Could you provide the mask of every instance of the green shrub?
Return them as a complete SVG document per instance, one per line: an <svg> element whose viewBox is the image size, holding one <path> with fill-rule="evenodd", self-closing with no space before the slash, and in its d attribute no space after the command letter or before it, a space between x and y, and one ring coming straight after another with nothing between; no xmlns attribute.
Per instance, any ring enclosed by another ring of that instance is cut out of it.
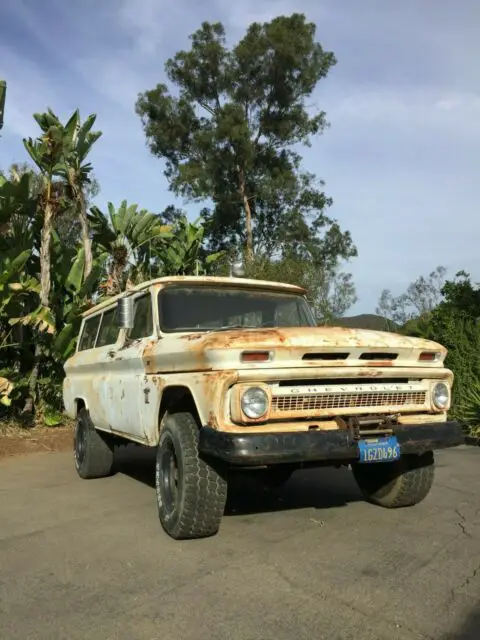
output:
<svg viewBox="0 0 480 640"><path fill-rule="evenodd" d="M465 389L459 401L459 412L462 418L462 421L468 426L471 433L480 436L480 385L478 381Z"/></svg>
<svg viewBox="0 0 480 640"><path fill-rule="evenodd" d="M442 345L448 349L448 354L444 365L453 371L455 377L453 389L452 407L450 413L451 417L460 421L471 429L480 423L475 416L480 416L480 328L473 317L467 313L443 302L426 318L411 321L404 326L403 333L432 340Z"/></svg>

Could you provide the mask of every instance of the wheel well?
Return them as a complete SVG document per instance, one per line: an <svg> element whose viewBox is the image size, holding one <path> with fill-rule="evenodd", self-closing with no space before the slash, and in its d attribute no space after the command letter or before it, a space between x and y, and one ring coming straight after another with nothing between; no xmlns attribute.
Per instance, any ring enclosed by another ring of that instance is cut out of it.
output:
<svg viewBox="0 0 480 640"><path fill-rule="evenodd" d="M77 416L81 409L85 409L86 407L85 401L81 398L77 398L76 400L75 398L75 408L76 408L75 413Z"/></svg>
<svg viewBox="0 0 480 640"><path fill-rule="evenodd" d="M195 401L191 392L187 387L179 386L172 386L166 388L163 393L160 407L158 424L160 426L166 412L172 413L185 412L191 412L200 425L199 417Z"/></svg>

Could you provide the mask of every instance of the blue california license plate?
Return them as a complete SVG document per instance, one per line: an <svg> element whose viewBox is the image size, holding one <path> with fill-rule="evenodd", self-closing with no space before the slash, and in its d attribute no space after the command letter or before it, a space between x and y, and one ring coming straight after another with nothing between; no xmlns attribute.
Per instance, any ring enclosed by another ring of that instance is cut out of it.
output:
<svg viewBox="0 0 480 640"><path fill-rule="evenodd" d="M388 462L400 459L400 446L398 443L396 436L390 436L386 437L359 440L360 462L363 463Z"/></svg>

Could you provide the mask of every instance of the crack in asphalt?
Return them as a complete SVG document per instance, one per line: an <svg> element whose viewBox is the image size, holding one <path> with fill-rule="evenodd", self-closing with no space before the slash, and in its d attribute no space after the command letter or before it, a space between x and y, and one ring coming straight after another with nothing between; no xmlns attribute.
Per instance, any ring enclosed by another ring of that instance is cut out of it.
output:
<svg viewBox="0 0 480 640"><path fill-rule="evenodd" d="M470 538L472 538L472 537L471 533L467 530L466 525L467 524L466 517L462 514L458 508L457 509L456 507L455 512L458 516L461 519L455 524L460 528L464 535Z"/></svg>
<svg viewBox="0 0 480 640"><path fill-rule="evenodd" d="M468 586L477 575L480 570L480 563L474 570L471 575L467 576L467 577L461 584L457 589L460 589L465 587Z"/></svg>
<svg viewBox="0 0 480 640"><path fill-rule="evenodd" d="M458 591L470 585L470 584L476 577L480 571L480 563L473 571L470 575L468 575L458 586L450 588L450 595L445 605L448 609L456 599Z"/></svg>

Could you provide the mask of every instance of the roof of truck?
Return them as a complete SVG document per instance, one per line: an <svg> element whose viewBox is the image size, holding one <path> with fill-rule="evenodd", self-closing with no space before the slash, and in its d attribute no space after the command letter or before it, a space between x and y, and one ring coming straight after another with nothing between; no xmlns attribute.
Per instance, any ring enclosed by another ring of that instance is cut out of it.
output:
<svg viewBox="0 0 480 640"><path fill-rule="evenodd" d="M211 285L228 286L238 288L255 288L263 290L271 290L282 291L299 294L305 294L306 290L298 286L285 283L252 279L232 277L196 276L166 276L147 281L132 287L121 293L111 297L106 298L82 314L83 317L91 315L99 311L115 302L119 299L130 294L148 289L152 286L167 286L171 284L182 284Z"/></svg>

